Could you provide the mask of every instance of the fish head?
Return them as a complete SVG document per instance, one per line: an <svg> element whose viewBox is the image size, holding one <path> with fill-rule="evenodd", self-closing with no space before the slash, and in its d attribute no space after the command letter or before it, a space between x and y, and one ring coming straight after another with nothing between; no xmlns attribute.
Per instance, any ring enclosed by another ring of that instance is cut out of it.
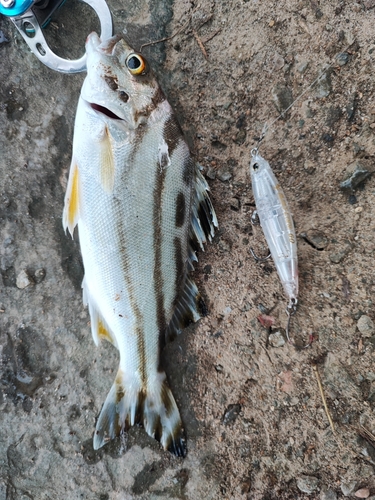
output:
<svg viewBox="0 0 375 500"><path fill-rule="evenodd" d="M81 91L81 96L104 121L111 120L124 120L129 128L136 128L141 124L145 123L152 112L165 98L163 93L146 60L143 55L138 53L131 48L121 35L117 35L102 42L96 33L91 33L86 40L87 66L87 75Z"/></svg>
<svg viewBox="0 0 375 500"><path fill-rule="evenodd" d="M252 158L250 164L250 173L252 178L253 178L260 175L264 170L268 168L268 162L263 158L256 152L256 153L252 155Z"/></svg>

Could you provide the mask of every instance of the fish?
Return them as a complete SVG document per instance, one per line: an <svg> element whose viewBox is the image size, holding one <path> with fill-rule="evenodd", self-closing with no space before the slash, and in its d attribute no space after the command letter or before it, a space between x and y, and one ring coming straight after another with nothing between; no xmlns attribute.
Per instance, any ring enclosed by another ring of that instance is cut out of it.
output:
<svg viewBox="0 0 375 500"><path fill-rule="evenodd" d="M119 34L103 42L96 33L91 33L86 41L87 75L81 89L75 120L72 156L63 213L63 228L72 235L77 225L84 268L83 300L89 311L92 336L97 346L103 338L119 350L119 369L97 420L93 441L93 449L98 449L136 424L142 425L148 434L159 441L164 449L183 457L187 451L185 432L178 408L161 363L161 352L166 342L174 338L188 325L206 314L207 310L196 285L189 275L197 259L197 251L213 238L218 224L216 215L208 194L209 187L191 154L175 115L144 56L136 52Z"/></svg>
<svg viewBox="0 0 375 500"><path fill-rule="evenodd" d="M252 158L250 162L250 171L253 193L257 212L272 258L274 262L285 293L289 300L288 308L295 310L298 299L298 271L297 240L291 211L282 188L275 176L269 163L255 150L252 151Z"/></svg>

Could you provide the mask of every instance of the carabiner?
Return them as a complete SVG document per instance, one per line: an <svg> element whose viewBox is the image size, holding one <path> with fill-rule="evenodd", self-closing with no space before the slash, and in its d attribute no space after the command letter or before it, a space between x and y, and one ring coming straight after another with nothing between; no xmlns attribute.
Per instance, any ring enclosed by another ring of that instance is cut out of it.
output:
<svg viewBox="0 0 375 500"><path fill-rule="evenodd" d="M81 58L74 60L70 60L59 57L50 49L43 34L42 30L48 23L54 11L63 4L65 0L0 0L0 13L10 18L32 51L42 63L54 70L65 73L74 73L81 72L86 70L86 53ZM101 36L102 40L110 38L113 33L113 27L111 13L105 0L82 0L94 9L99 18L101 27Z"/></svg>

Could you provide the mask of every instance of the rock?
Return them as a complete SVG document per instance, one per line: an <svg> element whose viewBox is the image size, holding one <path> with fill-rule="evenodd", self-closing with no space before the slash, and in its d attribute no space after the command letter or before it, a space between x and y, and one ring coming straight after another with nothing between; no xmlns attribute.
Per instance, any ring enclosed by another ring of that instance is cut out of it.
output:
<svg viewBox="0 0 375 500"><path fill-rule="evenodd" d="M369 489L367 488L362 488L358 490L354 493L354 496L358 498L362 498L367 499L369 497L370 493Z"/></svg>
<svg viewBox="0 0 375 500"><path fill-rule="evenodd" d="M349 54L346 52L342 52L344 53L341 53L336 56L336 60L339 66L343 66L348 63L349 58Z"/></svg>
<svg viewBox="0 0 375 500"><path fill-rule="evenodd" d="M41 268L39 269L37 269L34 274L34 280L36 284L37 284L41 283L44 279L46 275L46 273L45 269Z"/></svg>
<svg viewBox="0 0 375 500"><path fill-rule="evenodd" d="M316 168L315 163L309 160L306 160L303 167L306 172L310 175L312 175L316 170Z"/></svg>
<svg viewBox="0 0 375 500"><path fill-rule="evenodd" d="M231 198L230 201L230 208L235 211L238 211L240 208L240 200L237 198Z"/></svg>
<svg viewBox="0 0 375 500"><path fill-rule="evenodd" d="M373 172L371 169L356 161L348 166L346 170L346 179L340 183L340 190L352 192L369 177L371 176Z"/></svg>
<svg viewBox="0 0 375 500"><path fill-rule="evenodd" d="M341 250L339 252L330 254L329 257L330 258L331 262L336 264L341 262L351 250L352 248L353 247L349 244Z"/></svg>
<svg viewBox="0 0 375 500"><path fill-rule="evenodd" d="M337 500L337 495L335 491L331 489L323 489L321 492L320 496L320 500Z"/></svg>
<svg viewBox="0 0 375 500"><path fill-rule="evenodd" d="M370 317L366 315L362 315L359 319L357 323L357 327L361 334L365 337L371 337L374 333L375 329L374 327L374 323Z"/></svg>
<svg viewBox="0 0 375 500"><path fill-rule="evenodd" d="M226 425L233 423L238 417L241 411L241 405L239 404L230 404L226 409L223 418L223 424Z"/></svg>
<svg viewBox="0 0 375 500"><path fill-rule="evenodd" d="M325 133L323 134L322 135L322 140L327 143L330 143L334 141L334 137L331 134Z"/></svg>
<svg viewBox="0 0 375 500"><path fill-rule="evenodd" d="M293 102L293 98L292 91L288 88L280 85L276 85L272 90L272 96L277 109L282 115L285 111L289 108Z"/></svg>
<svg viewBox="0 0 375 500"><path fill-rule="evenodd" d="M356 481L349 481L345 482L343 481L340 486L341 490L345 497L346 496L350 496L354 491L356 487L357 483Z"/></svg>
<svg viewBox="0 0 375 500"><path fill-rule="evenodd" d="M355 111L357 106L356 97L357 97L355 93L354 95L350 97L348 104L346 106L346 112L348 121L350 122L354 119Z"/></svg>
<svg viewBox="0 0 375 500"><path fill-rule="evenodd" d="M8 43L9 41L4 34L4 33L1 29L0 31L0 45L4 43Z"/></svg>
<svg viewBox="0 0 375 500"><path fill-rule="evenodd" d="M277 331L275 332L270 334L268 338L269 343L271 346L276 348L281 347L285 345L285 340L283 335L281 331Z"/></svg>
<svg viewBox="0 0 375 500"><path fill-rule="evenodd" d="M230 171L225 168L221 168L217 173L217 175L218 179L222 182L225 182L231 179L232 177L232 175Z"/></svg>
<svg viewBox="0 0 375 500"><path fill-rule="evenodd" d="M339 121L342 115L342 111L340 107L338 106L330 106L327 111L326 120L326 125L331 128Z"/></svg>
<svg viewBox="0 0 375 500"><path fill-rule="evenodd" d="M216 172L214 168L210 167L209 167L205 175L208 179L213 180L217 179L216 178Z"/></svg>
<svg viewBox="0 0 375 500"><path fill-rule="evenodd" d="M320 77L316 85L315 89L315 93L317 98L322 98L327 97L330 93L332 89L331 74L331 69L327 68Z"/></svg>
<svg viewBox="0 0 375 500"><path fill-rule="evenodd" d="M302 62L298 64L297 69L298 72L302 74L307 70L309 63L308 61L302 61Z"/></svg>
<svg viewBox="0 0 375 500"><path fill-rule="evenodd" d="M312 229L313 230L309 230L305 233L301 233L301 235L299 235L312 246L318 250L323 250L328 244L328 239L324 234L319 231Z"/></svg>
<svg viewBox="0 0 375 500"><path fill-rule="evenodd" d="M32 278L29 275L26 269L23 269L18 275L16 280L16 284L19 289L23 289L29 286L34 284L34 282Z"/></svg>
<svg viewBox="0 0 375 500"><path fill-rule="evenodd" d="M301 492L309 494L316 490L318 486L319 481L317 477L303 475L298 478L297 479L297 486L298 488Z"/></svg>

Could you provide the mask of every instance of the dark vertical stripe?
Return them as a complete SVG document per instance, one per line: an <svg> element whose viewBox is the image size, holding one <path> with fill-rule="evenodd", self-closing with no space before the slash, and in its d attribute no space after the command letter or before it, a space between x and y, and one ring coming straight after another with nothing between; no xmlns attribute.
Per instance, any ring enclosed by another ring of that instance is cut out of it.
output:
<svg viewBox="0 0 375 500"><path fill-rule="evenodd" d="M176 205L175 224L177 228L182 227L185 221L186 206L186 202L184 194L180 191L179 193L176 200Z"/></svg>
<svg viewBox="0 0 375 500"><path fill-rule="evenodd" d="M154 191L153 210L154 244L154 286L157 320L157 324L159 332L159 347L162 348L162 342L161 337L163 337L167 326L166 321L166 317L164 307L164 301L162 267L162 212L163 194L165 183L166 173L166 169L160 169L160 165L158 164L155 169L156 175L156 179ZM159 356L159 366L161 350L158 354ZM161 372L161 366L157 367Z"/></svg>
<svg viewBox="0 0 375 500"><path fill-rule="evenodd" d="M180 142L184 142L183 133L181 128L174 114L171 114L169 118L165 121L163 132L163 137L168 145L169 154L170 158L177 147Z"/></svg>

